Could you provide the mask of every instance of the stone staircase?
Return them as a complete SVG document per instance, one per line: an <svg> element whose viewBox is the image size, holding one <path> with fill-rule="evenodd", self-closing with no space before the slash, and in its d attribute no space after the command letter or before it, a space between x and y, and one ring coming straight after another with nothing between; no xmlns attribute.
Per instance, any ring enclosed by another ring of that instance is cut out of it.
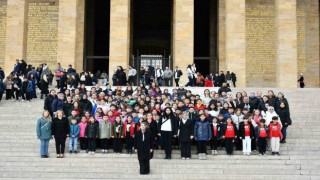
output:
<svg viewBox="0 0 320 180"><path fill-rule="evenodd" d="M39 156L39 140L36 139L35 126L37 120L41 115L43 104L43 100L35 100L29 103L25 102L13 102L3 100L0 105L0 179L10 179L14 178L19 179L255 179L298 179L320 179L320 129L318 114L320 109L320 89L273 89L275 93L280 91L284 93L289 102L293 125L288 128L288 136L286 144L281 144L281 156L273 156L269 155L265 157L256 156L257 152L250 156L242 156L240 151L235 151L236 155L230 156L226 156L224 151L219 151L217 156L208 156L208 160L198 160L194 150L191 160L180 160L180 151L174 150L172 160L163 160L164 152L160 150L156 150L154 159L151 160L151 175L139 175L139 168L136 155L120 154L100 154L99 149L95 155L81 154L65 154L66 157L62 159L55 158L54 140L50 142L49 152L51 156L47 159L41 159ZM248 92L260 90L265 94L268 89L247 89L231 89L235 92L244 90ZM203 88L199 88L199 92L203 92Z"/></svg>

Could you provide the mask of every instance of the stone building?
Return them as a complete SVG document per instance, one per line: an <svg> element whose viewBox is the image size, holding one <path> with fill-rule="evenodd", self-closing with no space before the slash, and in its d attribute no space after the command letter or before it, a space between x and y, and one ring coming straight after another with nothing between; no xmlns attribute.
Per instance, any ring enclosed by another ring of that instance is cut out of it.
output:
<svg viewBox="0 0 320 180"><path fill-rule="evenodd" d="M184 72L188 64L196 63L198 70L204 73L224 71L228 70L237 73L239 87L297 87L297 79L300 73L304 74L307 87L319 87L319 0L0 0L0 66L4 68L7 73L11 70L16 59L25 59L28 64L36 65L47 62L53 69L59 61L65 68L70 63L79 71L83 70L112 72L119 64L126 69L130 65L138 68L149 64L172 67L179 66Z"/></svg>

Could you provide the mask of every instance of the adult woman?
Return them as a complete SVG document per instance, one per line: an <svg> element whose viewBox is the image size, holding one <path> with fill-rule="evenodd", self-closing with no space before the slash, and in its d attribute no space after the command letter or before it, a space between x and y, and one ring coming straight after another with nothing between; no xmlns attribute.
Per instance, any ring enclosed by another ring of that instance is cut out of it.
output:
<svg viewBox="0 0 320 180"><path fill-rule="evenodd" d="M42 79L41 80L41 97L39 98L43 99L43 95L45 95L46 98L49 93L48 87L49 85L47 77L47 75L44 75Z"/></svg>
<svg viewBox="0 0 320 180"><path fill-rule="evenodd" d="M37 80L33 73L30 73L29 76L28 80L32 82L32 87L31 98L37 98L36 91Z"/></svg>
<svg viewBox="0 0 320 180"><path fill-rule="evenodd" d="M162 133L157 134L162 137L166 156L165 155L165 159L171 159L172 147L172 143L173 137L176 137L177 131L177 121L175 117L171 108L170 107L166 107L163 114L160 119L158 125L158 131Z"/></svg>
<svg viewBox="0 0 320 180"><path fill-rule="evenodd" d="M57 85L56 87L59 89L60 89L60 79L62 75L62 73L64 70L59 62L57 65L57 69L56 67L54 71L55 74Z"/></svg>
<svg viewBox="0 0 320 180"><path fill-rule="evenodd" d="M285 98L283 93L281 92L279 92L276 99L275 104L275 110L278 114L278 112L281 108L280 105L280 103L284 102L282 103L285 103L285 106L288 111L289 111L289 104L286 98Z"/></svg>
<svg viewBox="0 0 320 180"><path fill-rule="evenodd" d="M194 85L193 82L194 84L193 73L191 67L191 65L188 65L187 68L186 72L187 71L188 80L189 80L187 84L184 86L193 86Z"/></svg>
<svg viewBox="0 0 320 180"><path fill-rule="evenodd" d="M145 127L147 127L146 123L141 123L140 128L140 130L139 130L135 133L134 140L135 145L134 146L137 153L140 167L140 174L149 174L150 172L150 161L151 155L150 155L153 150L154 138L152 137L152 133Z"/></svg>
<svg viewBox="0 0 320 180"><path fill-rule="evenodd" d="M204 92L204 94L202 98L204 106L205 104L207 107L212 99L210 96L210 93L209 89L205 89Z"/></svg>
<svg viewBox="0 0 320 180"><path fill-rule="evenodd" d="M237 92L236 94L236 98L235 101L237 106L238 106L243 103L243 99L242 94L241 92Z"/></svg>
<svg viewBox="0 0 320 180"><path fill-rule="evenodd" d="M55 139L55 143L56 147L57 158L64 158L65 144L66 139L69 135L70 128L69 127L69 123L66 117L64 117L64 114L62 110L58 110L56 116L57 117L53 119L52 124L52 135L53 135Z"/></svg>
<svg viewBox="0 0 320 180"><path fill-rule="evenodd" d="M40 154L41 158L48 158L49 156L48 149L49 145L49 141L52 137L52 119L48 110L45 110L43 113L42 117L37 121L36 130L38 139L40 139Z"/></svg>
<svg viewBox="0 0 320 180"><path fill-rule="evenodd" d="M281 141L279 142L282 143L286 143L286 138L287 134L286 131L288 126L291 125L292 121L291 123L290 113L287 107L287 104L284 102L280 102L280 109L278 109L278 114L280 118L281 122L282 126L283 124L281 131L283 135L283 137Z"/></svg>

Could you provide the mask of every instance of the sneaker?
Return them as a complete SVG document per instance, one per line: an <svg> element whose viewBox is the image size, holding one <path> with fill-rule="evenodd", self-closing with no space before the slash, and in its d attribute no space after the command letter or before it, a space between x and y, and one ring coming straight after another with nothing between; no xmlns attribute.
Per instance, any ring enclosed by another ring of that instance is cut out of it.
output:
<svg viewBox="0 0 320 180"><path fill-rule="evenodd" d="M26 101L22 99L21 102L22 102Z"/></svg>
<svg viewBox="0 0 320 180"><path fill-rule="evenodd" d="M92 154L93 155L96 153L93 151Z"/></svg>
<svg viewBox="0 0 320 180"><path fill-rule="evenodd" d="M105 153L109 152L107 151L109 150L105 150Z"/></svg>
<svg viewBox="0 0 320 180"><path fill-rule="evenodd" d="M72 153L77 154L77 151L75 151Z"/></svg>
<svg viewBox="0 0 320 180"><path fill-rule="evenodd" d="M215 151L213 150L211 150L211 154L214 155L215 153Z"/></svg>
<svg viewBox="0 0 320 180"><path fill-rule="evenodd" d="M280 156L279 152L274 153L278 156Z"/></svg>
<svg viewBox="0 0 320 180"><path fill-rule="evenodd" d="M261 152L260 154L259 152L259 156L262 156Z"/></svg>
<svg viewBox="0 0 320 180"><path fill-rule="evenodd" d="M202 160L202 154L200 152L198 155L199 160Z"/></svg>
<svg viewBox="0 0 320 180"><path fill-rule="evenodd" d="M247 153L248 156L250 156L250 153Z"/></svg>
<svg viewBox="0 0 320 180"><path fill-rule="evenodd" d="M26 102L30 102L30 100L29 100Z"/></svg>
<svg viewBox="0 0 320 180"><path fill-rule="evenodd" d="M244 152L243 154L244 156L248 154Z"/></svg>
<svg viewBox="0 0 320 180"><path fill-rule="evenodd" d="M202 160L207 160L206 154L204 152L202 155Z"/></svg>
<svg viewBox="0 0 320 180"><path fill-rule="evenodd" d="M69 150L69 153L72 154L72 150Z"/></svg>
<svg viewBox="0 0 320 180"><path fill-rule="evenodd" d="M218 153L216 149L214 152L215 152L215 155L219 154Z"/></svg>
<svg viewBox="0 0 320 180"><path fill-rule="evenodd" d="M189 160L191 158L186 158L186 160Z"/></svg>
<svg viewBox="0 0 320 180"><path fill-rule="evenodd" d="M103 149L100 151L103 153L105 153L105 150Z"/></svg>
<svg viewBox="0 0 320 180"><path fill-rule="evenodd" d="M273 152L272 151L272 155L275 155L277 153Z"/></svg>
<svg viewBox="0 0 320 180"><path fill-rule="evenodd" d="M183 157L182 156L182 160L185 160L187 158Z"/></svg>

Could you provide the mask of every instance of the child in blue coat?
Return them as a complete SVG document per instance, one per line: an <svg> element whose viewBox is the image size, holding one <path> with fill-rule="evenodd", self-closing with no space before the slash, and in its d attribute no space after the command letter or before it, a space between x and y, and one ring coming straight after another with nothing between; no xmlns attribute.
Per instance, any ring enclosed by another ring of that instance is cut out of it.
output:
<svg viewBox="0 0 320 180"><path fill-rule="evenodd" d="M77 153L78 137L80 133L80 129L79 125L75 124L77 123L77 120L76 119L72 119L71 122L70 129L69 146L69 151L71 155L73 151L76 155Z"/></svg>
<svg viewBox="0 0 320 180"><path fill-rule="evenodd" d="M194 128L194 137L197 143L197 147L199 159L204 160L206 159L206 149L207 143L211 138L212 140L212 132L210 123L207 121L205 121L206 117L204 114L201 114L200 117L200 121L196 122Z"/></svg>

